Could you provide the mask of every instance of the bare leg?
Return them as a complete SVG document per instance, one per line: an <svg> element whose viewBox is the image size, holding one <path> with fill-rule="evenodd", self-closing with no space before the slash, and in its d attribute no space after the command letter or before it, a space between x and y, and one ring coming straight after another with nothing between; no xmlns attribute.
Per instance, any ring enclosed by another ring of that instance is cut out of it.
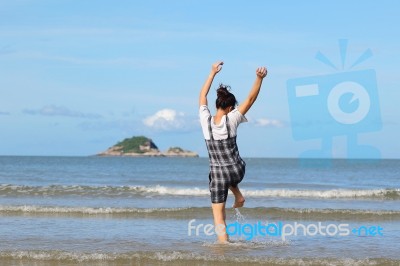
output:
<svg viewBox="0 0 400 266"><path fill-rule="evenodd" d="M245 199L240 191L238 186L236 187L230 187L230 189L234 195L235 197L235 203L233 204L233 208L236 208L243 207L245 200Z"/></svg>
<svg viewBox="0 0 400 266"><path fill-rule="evenodd" d="M222 243L226 243L228 240L228 236L226 233L226 217L225 206L225 202L223 203L212 203L212 207L214 219L214 222L218 240L218 242Z"/></svg>

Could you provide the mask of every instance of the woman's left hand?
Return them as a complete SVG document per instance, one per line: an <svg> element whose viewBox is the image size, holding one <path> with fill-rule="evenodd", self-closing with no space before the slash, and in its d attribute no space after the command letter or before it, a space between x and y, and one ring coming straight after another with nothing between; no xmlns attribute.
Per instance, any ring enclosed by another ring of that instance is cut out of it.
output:
<svg viewBox="0 0 400 266"><path fill-rule="evenodd" d="M267 76L267 68L265 67L259 67L258 69L257 67L256 74L256 75L262 79Z"/></svg>

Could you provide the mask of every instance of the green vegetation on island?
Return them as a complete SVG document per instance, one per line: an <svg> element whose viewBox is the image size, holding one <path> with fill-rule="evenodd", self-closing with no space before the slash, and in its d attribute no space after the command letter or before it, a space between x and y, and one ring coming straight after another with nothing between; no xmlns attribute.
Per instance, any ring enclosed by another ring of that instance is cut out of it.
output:
<svg viewBox="0 0 400 266"><path fill-rule="evenodd" d="M174 152L178 153L181 152L185 152L182 148L178 147L170 147L167 152Z"/></svg>
<svg viewBox="0 0 400 266"><path fill-rule="evenodd" d="M144 136L136 136L129 138L125 138L124 140L119 142L115 145L114 146L122 147L121 150L124 153L145 153L147 150L152 149L158 149L158 148L152 141L152 140Z"/></svg>
<svg viewBox="0 0 400 266"><path fill-rule="evenodd" d="M156 145L151 139L144 136L133 136L133 137L125 139L117 143L113 146L109 148L105 151L98 154L98 156L130 156L139 157L143 156L160 157L198 157L197 153L191 151L185 150L179 147L173 147L169 148L166 152L161 152Z"/></svg>

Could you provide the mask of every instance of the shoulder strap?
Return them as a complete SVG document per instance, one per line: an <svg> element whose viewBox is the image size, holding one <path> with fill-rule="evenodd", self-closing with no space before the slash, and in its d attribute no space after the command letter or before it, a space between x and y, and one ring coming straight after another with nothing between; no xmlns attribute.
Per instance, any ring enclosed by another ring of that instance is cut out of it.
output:
<svg viewBox="0 0 400 266"><path fill-rule="evenodd" d="M226 115L226 124L227 130L228 138L230 138L230 127L229 122L228 115Z"/></svg>
<svg viewBox="0 0 400 266"><path fill-rule="evenodd" d="M208 129L210 137L210 140L214 140L213 137L211 125L211 114L208 118Z"/></svg>

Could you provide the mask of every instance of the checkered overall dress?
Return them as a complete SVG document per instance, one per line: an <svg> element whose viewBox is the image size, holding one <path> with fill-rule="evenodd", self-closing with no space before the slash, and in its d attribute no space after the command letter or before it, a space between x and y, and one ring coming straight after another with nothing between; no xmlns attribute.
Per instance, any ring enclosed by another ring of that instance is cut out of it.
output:
<svg viewBox="0 0 400 266"><path fill-rule="evenodd" d="M240 156L239 153L236 141L236 136L232 137L230 135L230 129L228 116L226 116L226 123L228 135L228 139L214 140L211 125L211 115L208 119L208 129L210 137L210 140L205 140L208 150L210 167L209 180L209 187L211 194L211 199L212 203L221 203L226 201L228 190L230 186L235 187L241 182L244 176L246 164Z"/></svg>

